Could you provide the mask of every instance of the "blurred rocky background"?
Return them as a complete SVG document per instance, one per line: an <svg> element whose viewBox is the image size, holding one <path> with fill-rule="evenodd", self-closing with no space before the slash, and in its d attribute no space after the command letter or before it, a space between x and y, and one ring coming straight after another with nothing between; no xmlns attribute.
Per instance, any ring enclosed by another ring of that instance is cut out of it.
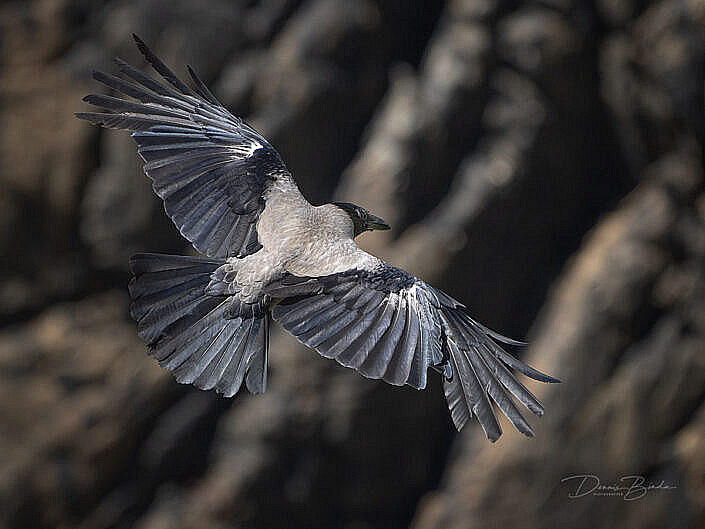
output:
<svg viewBox="0 0 705 529"><path fill-rule="evenodd" d="M568 527L705 528L705 187L703 183L705 11L704 0L416 0L33 0L0 3L0 507L0 528L55 528L220 529L233 528L430 529ZM393 232L361 236L361 244L439 286L467 304L477 319L505 334L531 340L531 348L513 352L564 383L550 386L527 382L546 404L546 416L532 419L537 436L530 441L508 427L496 445L487 442L475 422L455 434L437 376L423 393L367 380L301 347L275 328L267 394L226 399L177 384L147 356L127 313L127 259L133 251L188 252L154 196L128 134L102 131L74 118L84 95L101 89L89 79L92 68L111 70L115 54L143 66L131 40L134 31L182 75L190 63L224 103L271 138L311 202L321 203L334 197L362 204L394 225ZM594 474L607 486L630 474L675 488L652 490L636 501L592 494L570 499L578 474Z"/></svg>

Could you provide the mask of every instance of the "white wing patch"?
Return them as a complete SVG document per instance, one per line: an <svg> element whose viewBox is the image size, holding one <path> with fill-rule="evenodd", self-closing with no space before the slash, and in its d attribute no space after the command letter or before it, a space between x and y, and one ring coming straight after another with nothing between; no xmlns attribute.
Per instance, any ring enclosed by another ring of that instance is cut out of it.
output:
<svg viewBox="0 0 705 529"><path fill-rule="evenodd" d="M263 147L261 143L253 139L248 143L244 143L233 144L228 146L228 150L233 154L235 158L239 159L243 159L251 157L255 151Z"/></svg>

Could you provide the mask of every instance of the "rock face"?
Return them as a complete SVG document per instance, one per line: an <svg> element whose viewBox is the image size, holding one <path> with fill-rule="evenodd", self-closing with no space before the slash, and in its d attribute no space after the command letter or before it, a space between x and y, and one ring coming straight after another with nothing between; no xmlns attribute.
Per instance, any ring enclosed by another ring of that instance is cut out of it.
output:
<svg viewBox="0 0 705 529"><path fill-rule="evenodd" d="M403 1L398 0L136 1L35 0L1 5L0 253L3 257L0 301L0 527L17 528L195 528L284 527L296 528L641 527L698 527L705 524L705 192L703 183L705 10L697 0L506 2L502 0ZM456 435L436 376L423 393L364 379L302 347L274 329L268 392L226 399L177 384L146 356L127 313L127 258L134 251L186 252L187 247L151 192L129 136L94 129L74 119L94 67L109 69L112 55L138 61L129 37L137 32L173 67L191 63L225 103L271 138L309 199L319 203L334 198L359 203L392 223L394 231L362 236L360 244L462 299L478 319L507 335L530 337L531 348L513 352L564 382L559 385L530 384L545 404L546 416L532 421L537 438L529 441L509 428L497 444L488 444L474 423ZM635 475L658 487L629 502L614 486ZM598 480L617 496L581 494Z"/></svg>

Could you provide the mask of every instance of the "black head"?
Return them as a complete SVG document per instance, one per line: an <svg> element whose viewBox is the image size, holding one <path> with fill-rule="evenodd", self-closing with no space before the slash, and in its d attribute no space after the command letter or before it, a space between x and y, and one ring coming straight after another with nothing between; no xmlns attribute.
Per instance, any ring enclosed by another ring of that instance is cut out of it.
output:
<svg viewBox="0 0 705 529"><path fill-rule="evenodd" d="M354 225L354 238L365 231L380 230L389 230L390 226L382 219L373 215L366 210L358 206L351 203L337 202L332 203L347 213L352 220Z"/></svg>

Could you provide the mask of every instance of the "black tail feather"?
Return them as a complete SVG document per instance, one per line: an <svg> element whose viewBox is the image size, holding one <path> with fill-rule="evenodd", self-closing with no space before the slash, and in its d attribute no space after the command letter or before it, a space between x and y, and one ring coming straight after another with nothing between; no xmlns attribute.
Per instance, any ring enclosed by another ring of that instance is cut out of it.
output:
<svg viewBox="0 0 705 529"><path fill-rule="evenodd" d="M256 394L266 389L266 370L268 339L267 311L238 315L232 313L233 299L229 296L215 296L206 292L213 274L225 261L214 259L153 254L139 254L132 257L130 264L134 277L128 287L132 298L131 314L138 323L138 332L148 345L149 354L165 368L172 371L178 382L192 384L201 389L213 389L227 396L234 396L246 379L247 389Z"/></svg>

